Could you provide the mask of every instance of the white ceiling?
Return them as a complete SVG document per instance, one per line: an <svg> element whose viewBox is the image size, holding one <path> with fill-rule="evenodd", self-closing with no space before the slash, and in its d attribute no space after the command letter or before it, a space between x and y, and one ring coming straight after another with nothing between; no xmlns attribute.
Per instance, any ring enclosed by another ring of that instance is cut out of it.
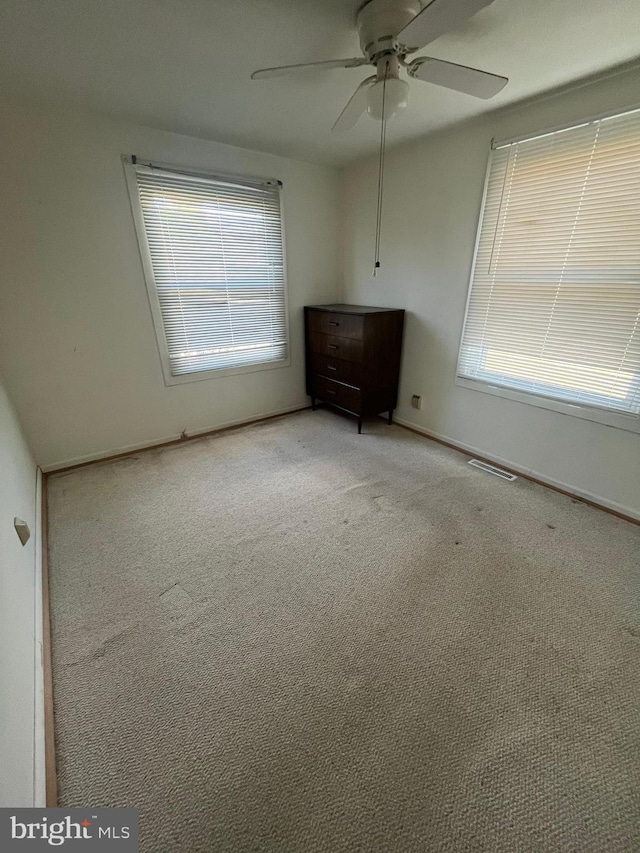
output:
<svg viewBox="0 0 640 853"><path fill-rule="evenodd" d="M332 135L331 126L358 83L371 72L369 68L307 73L296 78L250 81L250 72L259 67L360 55L354 18L361 0L2 0L0 7L0 81L5 91L105 113L143 124L307 160L339 164L375 149L380 127L365 115L351 132ZM413 137L640 57L640 0L496 0L492 5L420 53L508 75L511 83L492 101L484 101L412 80L408 112L388 125L388 143Z"/></svg>

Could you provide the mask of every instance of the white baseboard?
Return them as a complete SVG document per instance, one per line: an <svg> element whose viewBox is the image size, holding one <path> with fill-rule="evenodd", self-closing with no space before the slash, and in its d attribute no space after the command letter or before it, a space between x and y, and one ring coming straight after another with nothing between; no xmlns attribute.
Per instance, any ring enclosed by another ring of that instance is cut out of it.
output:
<svg viewBox="0 0 640 853"><path fill-rule="evenodd" d="M43 481L42 470L38 467L36 475L35 516L35 530L34 601L34 730L33 753L34 764L33 771L33 808L43 808L46 804L45 733L43 653L43 599L42 582L43 560L43 538L42 497Z"/></svg>
<svg viewBox="0 0 640 853"><path fill-rule="evenodd" d="M140 443L115 448L66 460L42 467L43 473L50 473L73 466L97 461L124 454L152 448L163 444L181 439L182 433L177 433ZM248 425L268 418L300 411L309 407L308 402L297 405L253 415L249 418L241 418L221 423L205 428L186 432L186 439L193 438L236 426Z"/></svg>
<svg viewBox="0 0 640 853"><path fill-rule="evenodd" d="M490 453L478 447L461 442L448 436L426 429L418 424L394 415L394 422L420 433L426 437L436 439L451 445L460 450L472 456L480 456L496 464L539 481L549 486L562 490L611 510L640 521L640 511L611 500L599 495L583 490L571 484L558 480L538 471L525 467L518 463L503 457Z"/></svg>

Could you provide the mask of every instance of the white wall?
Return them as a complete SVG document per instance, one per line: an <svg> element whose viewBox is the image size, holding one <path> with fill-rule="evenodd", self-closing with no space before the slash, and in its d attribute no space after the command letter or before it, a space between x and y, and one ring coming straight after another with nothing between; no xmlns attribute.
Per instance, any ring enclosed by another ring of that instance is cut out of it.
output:
<svg viewBox="0 0 640 853"><path fill-rule="evenodd" d="M182 431L201 431L308 404L304 389L303 304L336 300L339 282L337 237L338 171L224 145L89 116L51 112L39 107L6 103L2 109L3 134L0 143L0 227L8 246L3 261L3 309L0 315L0 367L38 463L44 468L179 436ZM285 214L291 339L291 367L224 377L168 387L164 384L120 155L131 154L190 167L279 178L284 182L283 201Z"/></svg>
<svg viewBox="0 0 640 853"><path fill-rule="evenodd" d="M490 139L524 134L638 102L640 72L636 70L546 100L501 111L388 152L380 276L371 278L375 216L376 162L372 157L339 174L330 169L104 119L14 104L2 106L3 125L11 131L0 136L0 219L5 240L0 318L0 368L37 462L49 467L173 437L304 405L302 305L336 299L339 264L336 249L339 232L343 243L343 299L365 304L394 305L408 309L399 419L629 513L640 513L640 438L632 433L459 387L453 380ZM292 356L291 367L168 387L164 385L120 158L126 152L175 163L229 172L272 175L284 180ZM423 395L422 411L408 407L411 393ZM338 183L342 180L342 224L336 218Z"/></svg>
<svg viewBox="0 0 640 853"><path fill-rule="evenodd" d="M40 554L37 547L38 535L38 517L36 497L36 466L22 435L17 419L4 390L0 384L0 769L0 807L44 805L42 747L43 743L42 702L42 674L40 656ZM22 518L30 527L32 535L26 545L22 546L14 529L14 516Z"/></svg>
<svg viewBox="0 0 640 853"><path fill-rule="evenodd" d="M398 419L404 422L558 485L597 499L618 510L640 516L640 435L454 385L457 357L488 155L492 137L503 139L538 131L639 102L640 70L630 72L541 101L490 114L478 120L389 151L385 176L381 273L372 279L377 179L377 163L374 157L345 170L342 199L344 270L343 297L346 302L401 307L407 309ZM423 395L422 410L410 408L411 394ZM393 124L389 123L388 138L393 142Z"/></svg>

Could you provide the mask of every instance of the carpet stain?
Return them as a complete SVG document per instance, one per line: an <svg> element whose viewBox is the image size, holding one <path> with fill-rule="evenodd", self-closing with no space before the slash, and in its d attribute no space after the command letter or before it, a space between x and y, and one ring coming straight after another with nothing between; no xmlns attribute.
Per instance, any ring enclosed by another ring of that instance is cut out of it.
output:
<svg viewBox="0 0 640 853"><path fill-rule="evenodd" d="M159 595L160 602L174 615L177 616L183 615L185 611L190 611L194 603L192 596L178 583L175 583Z"/></svg>
<svg viewBox="0 0 640 853"><path fill-rule="evenodd" d="M100 645L78 656L63 663L64 667L73 667L91 661L96 661L104 657L108 653L116 650L126 645L134 636L139 630L139 624L135 624L126 627L116 632L111 636L102 641Z"/></svg>

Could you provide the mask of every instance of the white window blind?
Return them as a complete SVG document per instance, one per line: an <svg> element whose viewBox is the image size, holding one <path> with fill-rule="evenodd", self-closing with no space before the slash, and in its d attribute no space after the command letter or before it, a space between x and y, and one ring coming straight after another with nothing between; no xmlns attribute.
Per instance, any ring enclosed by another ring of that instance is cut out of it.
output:
<svg viewBox="0 0 640 853"><path fill-rule="evenodd" d="M496 147L491 158L458 366L458 376L574 404L635 415L640 412L640 109L622 115L591 121L579 126Z"/></svg>
<svg viewBox="0 0 640 853"><path fill-rule="evenodd" d="M134 166L137 189L153 280L153 286L160 311L171 376L217 369L269 363L286 359L288 350L283 243L280 204L280 186L278 182L242 183L169 171L139 164Z"/></svg>

